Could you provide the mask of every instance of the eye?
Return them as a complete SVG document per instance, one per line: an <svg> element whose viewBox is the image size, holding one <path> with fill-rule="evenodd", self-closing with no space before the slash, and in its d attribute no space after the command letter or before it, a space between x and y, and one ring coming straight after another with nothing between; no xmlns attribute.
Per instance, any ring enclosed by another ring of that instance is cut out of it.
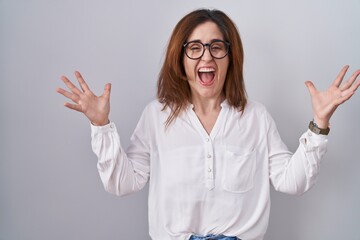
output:
<svg viewBox="0 0 360 240"><path fill-rule="evenodd" d="M193 43L189 44L187 48L192 51L196 52L197 51L201 51L202 49L202 45L198 43Z"/></svg>
<svg viewBox="0 0 360 240"><path fill-rule="evenodd" d="M211 46L211 50L214 51L220 51L224 49L224 48L223 44L219 43L213 43Z"/></svg>

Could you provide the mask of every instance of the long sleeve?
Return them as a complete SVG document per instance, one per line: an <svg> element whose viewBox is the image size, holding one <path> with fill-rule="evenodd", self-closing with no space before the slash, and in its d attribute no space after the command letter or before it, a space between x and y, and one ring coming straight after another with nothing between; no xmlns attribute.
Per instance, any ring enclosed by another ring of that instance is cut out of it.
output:
<svg viewBox="0 0 360 240"><path fill-rule="evenodd" d="M98 127L91 125L91 133L92 141L91 141L93 152L97 155L98 159L97 168L105 189L110 193L122 196L138 191L144 187L148 181L150 173L150 160L148 142L146 136L146 129L144 129L144 117L142 116L131 138L131 143L128 150L125 152L121 145L120 140L115 124L111 123L105 126Z"/></svg>
<svg viewBox="0 0 360 240"><path fill-rule="evenodd" d="M281 139L277 130L274 122L270 116L268 116L268 136L269 164L270 178L275 190L286 193L300 195L304 193L312 187L315 183L319 173L321 160L326 152L327 146L327 136L321 135L317 135L308 130L299 138L299 146L294 154L288 151Z"/></svg>

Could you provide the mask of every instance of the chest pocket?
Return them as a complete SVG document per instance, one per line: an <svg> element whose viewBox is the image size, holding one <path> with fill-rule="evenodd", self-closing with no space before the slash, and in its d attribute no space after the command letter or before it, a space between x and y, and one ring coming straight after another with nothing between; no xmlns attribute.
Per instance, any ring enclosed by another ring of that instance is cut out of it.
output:
<svg viewBox="0 0 360 240"><path fill-rule="evenodd" d="M254 150L251 152L245 154L241 153L241 154L227 150L226 149L224 161L224 166L222 176L222 181L223 189L230 192L239 193L243 193L248 191L252 189L254 185L254 178L256 166L256 151Z"/></svg>

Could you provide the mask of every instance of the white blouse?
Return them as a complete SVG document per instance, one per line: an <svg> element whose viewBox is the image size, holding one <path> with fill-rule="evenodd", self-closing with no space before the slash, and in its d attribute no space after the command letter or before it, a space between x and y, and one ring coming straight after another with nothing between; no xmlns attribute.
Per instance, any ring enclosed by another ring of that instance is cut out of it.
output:
<svg viewBox="0 0 360 240"><path fill-rule="evenodd" d="M108 192L122 196L138 191L149 181L149 196L148 200L150 237L155 240L188 240L191 235L223 234L227 236L236 236L244 240L262 240L267 228L270 208L270 181L277 191L293 194L302 194L314 184L319 171L320 161L326 151L327 136L313 134L309 129L301 137L299 147L293 155L282 141L273 120L262 104L249 101L243 114L231 106L225 101L221 104L222 108L210 135L205 130L196 115L191 104L167 129L164 124L170 113L169 109L162 111L162 105L155 99L145 109L132 136L130 145L126 151L121 147L120 139L114 123L99 127L92 126L92 148L98 158L98 169L105 188Z"/></svg>

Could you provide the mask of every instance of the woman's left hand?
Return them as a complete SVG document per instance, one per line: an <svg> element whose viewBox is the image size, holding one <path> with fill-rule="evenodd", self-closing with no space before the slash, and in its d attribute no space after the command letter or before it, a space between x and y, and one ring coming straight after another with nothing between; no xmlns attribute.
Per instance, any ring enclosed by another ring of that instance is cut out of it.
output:
<svg viewBox="0 0 360 240"><path fill-rule="evenodd" d="M360 85L360 79L355 83L356 79L360 74L360 69L354 72L347 82L340 86L347 71L350 66L344 66L332 84L327 90L322 92L317 90L312 82L310 81L305 82L311 96L312 106L314 114L314 122L321 128L327 128L329 124L329 120L339 105L343 104L345 102L350 99Z"/></svg>

